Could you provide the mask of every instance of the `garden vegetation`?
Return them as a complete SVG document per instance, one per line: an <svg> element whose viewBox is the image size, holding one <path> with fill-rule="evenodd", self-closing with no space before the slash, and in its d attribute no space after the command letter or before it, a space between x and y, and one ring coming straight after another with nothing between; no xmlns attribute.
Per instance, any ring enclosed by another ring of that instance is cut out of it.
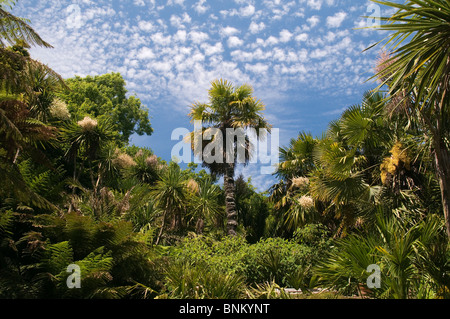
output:
<svg viewBox="0 0 450 319"><path fill-rule="evenodd" d="M202 169L193 163L183 170L178 163L162 161L151 149L130 145L130 135L153 134L148 111L137 96L127 94L126 83L119 73L64 79L48 66L33 59L28 50L34 46L51 48L24 20L11 14L12 1L2 0L0 4L0 298L119 298L126 299L205 298L209 299L324 298L450 298L450 2L446 0L408 0L403 4L373 0L397 11L377 27L390 33L375 69L379 86L361 96L361 104L349 107L319 138L303 131L280 150L280 163L276 171L277 183L264 193L258 192L251 181L235 175L236 163L203 163ZM255 96L250 85L235 86L226 80L216 80L211 83L208 102L193 104L188 118L202 121L208 128L272 128L263 116L264 106ZM71 263L80 266L82 282L80 289L69 289L67 268ZM367 289L370 264L381 268L381 288ZM246 161L252 156L251 147L246 147ZM292 288L301 293L291 294Z"/></svg>

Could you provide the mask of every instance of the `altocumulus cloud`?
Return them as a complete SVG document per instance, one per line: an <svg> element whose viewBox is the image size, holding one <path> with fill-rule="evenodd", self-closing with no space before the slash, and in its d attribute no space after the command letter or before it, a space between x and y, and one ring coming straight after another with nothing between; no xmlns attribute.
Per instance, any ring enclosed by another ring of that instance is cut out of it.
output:
<svg viewBox="0 0 450 319"><path fill-rule="evenodd" d="M149 108L154 118L167 108L185 118L190 104L197 100L205 100L210 83L215 78L225 78L237 84L247 82L254 87L256 95L267 104L266 114L274 126L283 124L282 118L289 117L292 121L317 114L332 114L335 109L339 110L345 105L318 105L302 104L303 97L338 97L342 100L351 97L359 98L369 86L363 82L371 75L377 52L362 52L368 46L381 39L379 33L354 30L355 26L363 25L360 18L367 13L367 2L350 0L235 0L231 1L139 0L116 2L104 0L93 1L87 0L34 0L18 1L13 13L31 20L32 25L39 34L53 45L54 49L32 48L31 55L49 65L64 77L93 75L119 71L128 83L128 89L137 94ZM297 133L294 128L281 128L286 140Z"/></svg>

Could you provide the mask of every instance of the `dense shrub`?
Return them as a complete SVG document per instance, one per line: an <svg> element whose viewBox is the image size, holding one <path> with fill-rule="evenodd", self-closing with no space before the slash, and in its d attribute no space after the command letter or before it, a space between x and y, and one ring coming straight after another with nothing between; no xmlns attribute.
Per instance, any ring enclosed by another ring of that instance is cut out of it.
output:
<svg viewBox="0 0 450 319"><path fill-rule="evenodd" d="M196 236L192 238L186 238L179 246L169 248L169 255L175 260L192 265L206 265L212 271L242 276L248 285L254 285L273 282L281 286L297 286L296 288L308 286L312 275L310 269L312 264L319 260L322 251L329 247L330 243L322 238L316 227L299 233L297 237L291 240L279 238L270 238L261 240L254 244L249 244L244 237L225 237L220 240L215 240L206 236ZM310 240L306 241L307 236Z"/></svg>

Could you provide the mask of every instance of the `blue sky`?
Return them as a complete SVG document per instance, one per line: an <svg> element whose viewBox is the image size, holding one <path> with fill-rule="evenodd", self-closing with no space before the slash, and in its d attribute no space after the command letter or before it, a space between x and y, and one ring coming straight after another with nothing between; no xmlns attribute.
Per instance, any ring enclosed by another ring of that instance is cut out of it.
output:
<svg viewBox="0 0 450 319"><path fill-rule="evenodd" d="M337 118L346 107L359 103L364 92L376 86L373 82L365 82L371 75L381 47L362 52L369 46L382 39L383 34L378 31L354 29L366 26L367 20L363 16L370 15L370 2L365 0L186 0L131 0L127 1L81 0L76 1L55 0L19 1L13 11L16 15L27 18L42 37L53 45L54 49L32 48L31 55L47 64L64 77L94 75L120 71L126 81L129 93L137 95L148 108L154 132L152 136L133 137L132 142L137 145L151 147L160 158L170 160L171 149L178 142L170 140L172 131L178 127L193 128L187 116L190 105L196 101L207 102L207 89L213 79L224 78L238 85L248 82L254 89L254 95L263 101L266 106L265 116L274 128L280 128L280 145L285 145L302 130L319 136L326 128L329 121ZM237 172L251 177L255 186L262 191L273 183L273 178L259 173L258 164L244 168L239 168ZM381 7L381 13L384 17L390 13Z"/></svg>

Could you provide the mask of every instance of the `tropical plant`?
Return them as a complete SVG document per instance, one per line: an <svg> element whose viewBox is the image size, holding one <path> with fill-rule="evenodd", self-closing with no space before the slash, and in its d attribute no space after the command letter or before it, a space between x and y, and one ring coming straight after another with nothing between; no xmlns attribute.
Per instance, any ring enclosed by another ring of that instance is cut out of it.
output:
<svg viewBox="0 0 450 319"><path fill-rule="evenodd" d="M400 218L380 210L377 215L376 229L372 232L351 235L337 241L335 249L328 253L327 257L316 266L314 273L318 276L320 284L326 287L333 287L346 295L368 293L373 297L403 299L419 296L423 298L433 298L439 295L443 296L447 293L448 285L448 261L444 261L448 253L448 242L445 238L442 220L432 214L423 219L414 217L411 224L407 223L404 216ZM380 288L368 290L366 284L370 274L368 270L370 265L377 265L381 268ZM433 255L428 262L424 262L429 252ZM431 248L428 253L425 246ZM441 274L436 277L437 273Z"/></svg>
<svg viewBox="0 0 450 319"><path fill-rule="evenodd" d="M187 194L186 187L187 182L178 164L172 162L161 176L161 179L156 182L152 189L152 193L154 197L155 202L162 211L163 211L162 222L158 236L156 240L156 244L157 246L166 227L167 222L171 222L170 229L176 231L181 230L183 221L183 214L185 211Z"/></svg>
<svg viewBox="0 0 450 319"><path fill-rule="evenodd" d="M192 196L190 198L191 203L190 206L191 219L196 221L196 233L201 234L205 225L205 220L210 225L220 228L220 223L223 219L223 214L224 210L218 200L221 194L221 190L218 185L215 185L210 177L208 178L204 178L197 182L193 179L189 180L187 186L192 188L191 189Z"/></svg>
<svg viewBox="0 0 450 319"><path fill-rule="evenodd" d="M314 138L310 133L300 132L296 139L291 139L288 147L280 147L280 161L275 175L285 180L289 180L301 176L307 176L316 168L314 162L313 153L314 149L318 142L318 139Z"/></svg>
<svg viewBox="0 0 450 319"><path fill-rule="evenodd" d="M448 26L450 22L450 3L445 0L408 0L403 5L395 2L372 0L375 2L398 10L392 16L381 19L387 22L376 27L381 30L391 31L385 46L391 45L392 50L391 55L380 64L380 68L375 77L380 78L383 84L388 86L393 111L410 112L417 117L421 126L426 132L425 137L431 140L436 174L439 181L444 215L446 221L447 233L450 238L450 170L449 131L450 123L448 117L450 102L450 46L449 42L450 32Z"/></svg>
<svg viewBox="0 0 450 319"><path fill-rule="evenodd" d="M95 178L93 165L99 158L102 151L101 148L106 145L114 138L110 122L106 120L98 121L89 117L86 117L82 120L77 122L73 121L68 122L61 130L61 138L67 146L67 149L65 155L69 163L73 163L73 182L77 182L85 164L89 167L89 175L93 191L95 196L98 192L98 184L99 178ZM77 171L78 161L81 157L81 168ZM75 187L73 187L72 195L75 193ZM72 209L72 204L69 208L69 213ZM101 173L99 170L98 175L100 178Z"/></svg>
<svg viewBox="0 0 450 319"><path fill-rule="evenodd" d="M27 187L16 165L20 154L24 152L38 162L50 166L40 147L49 142L55 138L55 128L43 122L35 116L35 109L38 104L36 98L41 93L38 87L46 87L48 82L52 82L52 89L63 84L61 77L48 67L30 58L29 54L26 49L33 45L51 47L48 43L41 39L39 35L30 27L26 20L17 17L6 11L6 7L11 7L15 2L3 1L0 10L0 122L0 177L3 182L0 192L3 197L13 196L26 203L44 207L55 207ZM29 76L40 72L43 76L37 77Z"/></svg>
<svg viewBox="0 0 450 319"><path fill-rule="evenodd" d="M167 281L168 298L195 299L238 299L243 297L245 285L243 277L233 273L225 273L215 268L211 268L202 263L192 264L174 262L167 271Z"/></svg>
<svg viewBox="0 0 450 319"><path fill-rule="evenodd" d="M193 132L190 137L195 156L201 157L204 165L208 167L213 175L224 175L224 188L226 197L227 231L228 235L236 235L238 221L235 200L235 187L234 176L236 164L248 162L253 147L250 143L250 139L247 133L241 131L243 136L228 141L227 129L235 129L239 130L254 129L259 138L264 137L260 134L260 129L270 130L270 126L260 113L265 109L261 101L252 96L253 90L250 86L245 84L235 88L231 83L225 80L214 80L209 91L209 103L193 103L189 116L192 121L201 121L208 126L200 132ZM210 135L211 141L205 141L204 135Z"/></svg>

